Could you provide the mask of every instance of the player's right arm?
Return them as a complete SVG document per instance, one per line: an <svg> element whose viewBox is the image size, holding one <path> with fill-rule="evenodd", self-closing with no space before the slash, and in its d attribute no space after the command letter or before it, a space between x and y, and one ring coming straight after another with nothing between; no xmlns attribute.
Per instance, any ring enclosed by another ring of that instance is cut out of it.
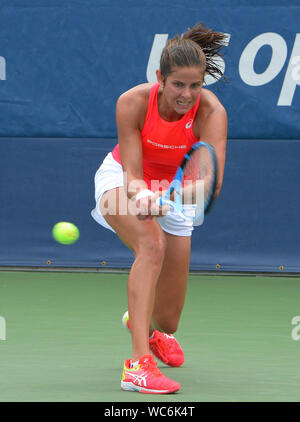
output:
<svg viewBox="0 0 300 422"><path fill-rule="evenodd" d="M116 110L116 117L118 132L118 137L121 159L124 173L126 173L125 181L126 185L125 187L128 198L131 198L142 190L147 189L147 185L143 179L143 160L141 134L141 121L144 120L147 108L147 102L146 102L143 94L134 90L130 90L121 95L117 101Z"/></svg>
<svg viewBox="0 0 300 422"><path fill-rule="evenodd" d="M116 117L118 132L120 155L124 173L126 174L125 180L125 188L128 198L131 199L142 190L148 190L147 184L143 179L143 159L141 133L144 123L147 111L149 95L149 84L144 84L126 92L119 97L116 107ZM157 207L156 203L157 197L160 195L158 191L154 196L146 196L137 201L138 206L140 211L136 214L139 219L152 218L153 216L152 212L154 207L156 216L164 215L167 211L167 207Z"/></svg>

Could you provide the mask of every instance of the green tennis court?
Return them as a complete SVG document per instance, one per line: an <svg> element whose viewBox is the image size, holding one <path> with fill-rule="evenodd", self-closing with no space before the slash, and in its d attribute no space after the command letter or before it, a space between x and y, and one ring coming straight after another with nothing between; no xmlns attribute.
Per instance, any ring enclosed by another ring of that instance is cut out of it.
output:
<svg viewBox="0 0 300 422"><path fill-rule="evenodd" d="M181 391L173 395L146 395L120 391L120 383L123 361L131 355L131 343L129 335L121 325L122 314L127 309L126 288L127 274L68 272L13 272L1 271L0 276L0 314L6 325L6 339L0 341L0 370L1 376L0 401L70 401L131 402L156 401L175 402L186 401L300 401L300 368L298 362L300 342L292 339L292 318L300 314L300 292L299 277L218 276L190 275L186 304L177 336L185 352L186 360L182 368L170 368L159 362L165 375L181 383Z"/></svg>

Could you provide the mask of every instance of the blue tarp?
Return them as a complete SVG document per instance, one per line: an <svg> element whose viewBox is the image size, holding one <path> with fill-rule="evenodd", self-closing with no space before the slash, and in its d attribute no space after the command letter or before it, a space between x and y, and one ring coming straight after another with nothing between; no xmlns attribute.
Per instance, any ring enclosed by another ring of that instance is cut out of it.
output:
<svg viewBox="0 0 300 422"><path fill-rule="evenodd" d="M119 95L136 84L152 81L159 54L167 38L182 32L199 21L227 34L228 45L223 48L225 72L228 83L219 82L212 84L207 80L207 89L214 91L227 110L229 139L224 184L221 196L205 224L194 232L191 262L191 270L214 270L218 264L220 270L247 271L282 271L299 272L300 240L299 216L300 96L300 7L299 0L280 1L215 0L212 5L200 0L147 0L141 1L101 0L0 0L0 265L36 266L113 267L130 267L133 256L112 233L98 226L89 215L94 205L93 176L104 157L116 143L115 104ZM55 243L51 236L52 226L63 219L78 225L82 236L77 243L67 247Z"/></svg>
<svg viewBox="0 0 300 422"><path fill-rule="evenodd" d="M120 241L114 233L97 224L89 214L94 206L94 174L105 156L115 145L117 139L32 139L2 138L0 145L0 166L2 176L0 180L1 201L0 214L0 266L52 266L129 268L134 256ZM191 270L215 270L218 264L221 270L233 271L278 272L283 265L283 272L300 272L300 232L299 213L300 193L299 189L300 179L298 168L300 152L300 141L280 140L247 140L232 140L228 142L226 169L222 192L214 207L202 226L195 229L192 238ZM52 226L59 221L71 221L79 227L81 235L77 243L67 246L56 243L51 236Z"/></svg>

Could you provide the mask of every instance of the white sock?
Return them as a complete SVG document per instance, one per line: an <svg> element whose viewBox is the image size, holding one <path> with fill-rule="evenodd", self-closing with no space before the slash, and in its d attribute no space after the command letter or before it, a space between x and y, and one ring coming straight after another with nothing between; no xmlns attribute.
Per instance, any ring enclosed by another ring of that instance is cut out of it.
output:
<svg viewBox="0 0 300 422"><path fill-rule="evenodd" d="M131 362L131 366L129 367L133 368L138 365L139 361L135 361L137 362ZM149 339L153 339L155 335L155 331L154 330L152 334L149 338Z"/></svg>
<svg viewBox="0 0 300 422"><path fill-rule="evenodd" d="M152 334L149 338L149 339L153 339L155 335L155 329Z"/></svg>

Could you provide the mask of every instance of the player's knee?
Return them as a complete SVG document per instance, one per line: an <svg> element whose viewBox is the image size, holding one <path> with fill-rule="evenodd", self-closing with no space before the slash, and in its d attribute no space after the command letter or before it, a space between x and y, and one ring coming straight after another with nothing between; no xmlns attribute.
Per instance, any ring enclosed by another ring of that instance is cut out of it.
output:
<svg viewBox="0 0 300 422"><path fill-rule="evenodd" d="M161 331L167 334L172 334L176 333L176 332L178 328L178 323L170 321L161 325Z"/></svg>
<svg viewBox="0 0 300 422"><path fill-rule="evenodd" d="M153 318L153 321L155 326L158 330L168 334L173 334L177 331L179 322L179 317L176 313L176 315L170 315L163 317Z"/></svg>
<svg viewBox="0 0 300 422"><path fill-rule="evenodd" d="M142 255L144 259L146 259L151 262L152 265L161 265L162 262L164 258L166 247L166 241L164 236L163 235L158 237L154 237L144 238L140 247L139 250L140 255Z"/></svg>
<svg viewBox="0 0 300 422"><path fill-rule="evenodd" d="M172 334L176 333L176 332L178 328L178 324L171 323L171 325L169 322L169 324L163 327L163 332L167 334Z"/></svg>

